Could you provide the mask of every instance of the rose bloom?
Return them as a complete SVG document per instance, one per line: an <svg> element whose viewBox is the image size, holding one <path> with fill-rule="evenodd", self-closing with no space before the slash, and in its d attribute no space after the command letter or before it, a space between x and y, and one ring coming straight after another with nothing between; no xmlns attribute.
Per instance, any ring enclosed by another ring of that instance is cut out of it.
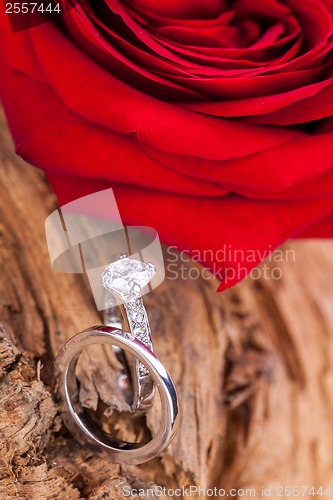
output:
<svg viewBox="0 0 333 500"><path fill-rule="evenodd" d="M61 204L98 190L113 187L124 223L131 225L145 225L155 227L164 242L194 252L207 249L213 254L226 245L231 249L256 250L260 255L291 237L333 237L333 0L82 0L74 4L61 0L62 16L24 31L13 32L8 17L1 7L0 24L0 91L19 156L45 170ZM223 266L212 258L202 262L224 279L224 268L235 268L239 263L226 258ZM243 263L249 270L260 261ZM224 280L231 286L240 278Z"/></svg>

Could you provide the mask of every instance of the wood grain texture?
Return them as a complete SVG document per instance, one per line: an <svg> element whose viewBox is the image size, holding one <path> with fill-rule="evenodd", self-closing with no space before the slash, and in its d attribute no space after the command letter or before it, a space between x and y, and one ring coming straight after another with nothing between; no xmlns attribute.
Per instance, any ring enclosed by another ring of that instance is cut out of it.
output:
<svg viewBox="0 0 333 500"><path fill-rule="evenodd" d="M82 448L63 427L52 392L54 356L61 345L76 333L90 326L101 322L84 276L58 273L51 269L44 233L45 218L56 208L56 200L42 174L15 156L9 134L2 114L0 141L0 498L48 499L123 498L123 487L152 488L161 485L170 488L193 485L233 488L256 488L255 498L261 498L261 486L308 484L328 486L333 480L333 244L329 241L289 242L280 252L281 261L267 264L281 271L282 279L248 279L223 294L216 294L217 282L206 273L198 279L168 279L145 299L154 339L155 351L170 372L177 388L182 412L180 430L172 446L160 457L147 464L135 467L119 466L97 456ZM95 410L101 401L107 409L112 402L111 373L107 352L100 347L89 351L80 367L81 398L84 405ZM144 423L152 433L158 424L158 404ZM125 420L119 419L118 429L129 437L138 431ZM187 271L197 264L182 263Z"/></svg>

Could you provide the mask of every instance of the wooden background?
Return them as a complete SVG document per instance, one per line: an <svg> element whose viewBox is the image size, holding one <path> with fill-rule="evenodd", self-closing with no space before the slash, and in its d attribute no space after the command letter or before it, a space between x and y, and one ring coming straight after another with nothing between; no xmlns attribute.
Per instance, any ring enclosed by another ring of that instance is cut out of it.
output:
<svg viewBox="0 0 333 500"><path fill-rule="evenodd" d="M44 221L56 205L56 200L42 174L15 156L3 115L0 119L0 469L0 499L123 499L122 487L142 488L190 486L236 488L257 488L255 498L261 498L261 488L285 485L333 486L333 241L288 242L281 251L295 250L295 260L273 264L281 269L282 279L249 279L222 294L217 294L215 279L169 280L146 298L152 328L156 353L171 373L178 390L182 414L179 433L173 444L162 456L147 464L135 467L121 466L101 458L82 448L63 427L52 393L54 355L65 340L87 327L100 322L89 288L82 276L57 273L51 269L44 234ZM95 409L99 400L108 405L111 397L106 354L98 348L88 353L80 372L82 402ZM159 421L155 410L146 421L147 429L153 431ZM119 430L130 435L137 431L121 421ZM154 498L152 491L146 498Z"/></svg>

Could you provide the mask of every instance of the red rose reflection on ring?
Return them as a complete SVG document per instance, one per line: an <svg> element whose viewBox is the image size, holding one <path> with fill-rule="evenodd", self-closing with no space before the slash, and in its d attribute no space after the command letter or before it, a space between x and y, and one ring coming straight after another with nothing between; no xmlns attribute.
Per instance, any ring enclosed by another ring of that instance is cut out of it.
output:
<svg viewBox="0 0 333 500"><path fill-rule="evenodd" d="M172 0L156 2L152 0L102 0L96 1L81 0L55 23L48 23L20 33L12 33L6 14L0 15L0 91L19 155L45 170L62 203L100 189L113 187L124 223L156 227L163 242L196 252L210 249L213 256L225 243L235 249L256 250L259 255L294 236L333 236L333 162L331 153L333 140L333 0L234 0ZM221 280L225 268L236 268L239 262L217 263ZM213 258L202 263L211 269L217 269ZM260 262L241 263L249 270ZM236 272L230 286L240 279ZM72 4L61 0L62 8Z"/></svg>

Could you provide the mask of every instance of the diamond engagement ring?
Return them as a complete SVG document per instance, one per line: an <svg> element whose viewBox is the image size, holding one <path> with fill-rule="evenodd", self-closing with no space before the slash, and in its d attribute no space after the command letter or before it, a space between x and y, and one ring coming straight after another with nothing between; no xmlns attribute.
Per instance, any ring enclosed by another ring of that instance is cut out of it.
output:
<svg viewBox="0 0 333 500"><path fill-rule="evenodd" d="M153 352L152 338L147 314L141 296L143 289L148 286L156 271L153 264L139 261L123 255L117 261L110 264L102 274L101 280L107 296L104 318L105 326L92 327L76 335L62 347L56 359L55 365L58 376L58 391L60 398L63 419L66 425L79 442L109 457L117 463L133 465L143 463L157 456L169 445L177 430L179 417L176 390L168 372ZM159 427L156 433L148 443L127 442L113 437L99 426L95 422L85 410L79 400L79 385L75 373L80 354L88 347L97 344L107 344L112 346L113 351L122 367L118 380L125 378L131 383L130 406L133 414L142 415L153 406L156 387L161 401L161 418Z"/></svg>

